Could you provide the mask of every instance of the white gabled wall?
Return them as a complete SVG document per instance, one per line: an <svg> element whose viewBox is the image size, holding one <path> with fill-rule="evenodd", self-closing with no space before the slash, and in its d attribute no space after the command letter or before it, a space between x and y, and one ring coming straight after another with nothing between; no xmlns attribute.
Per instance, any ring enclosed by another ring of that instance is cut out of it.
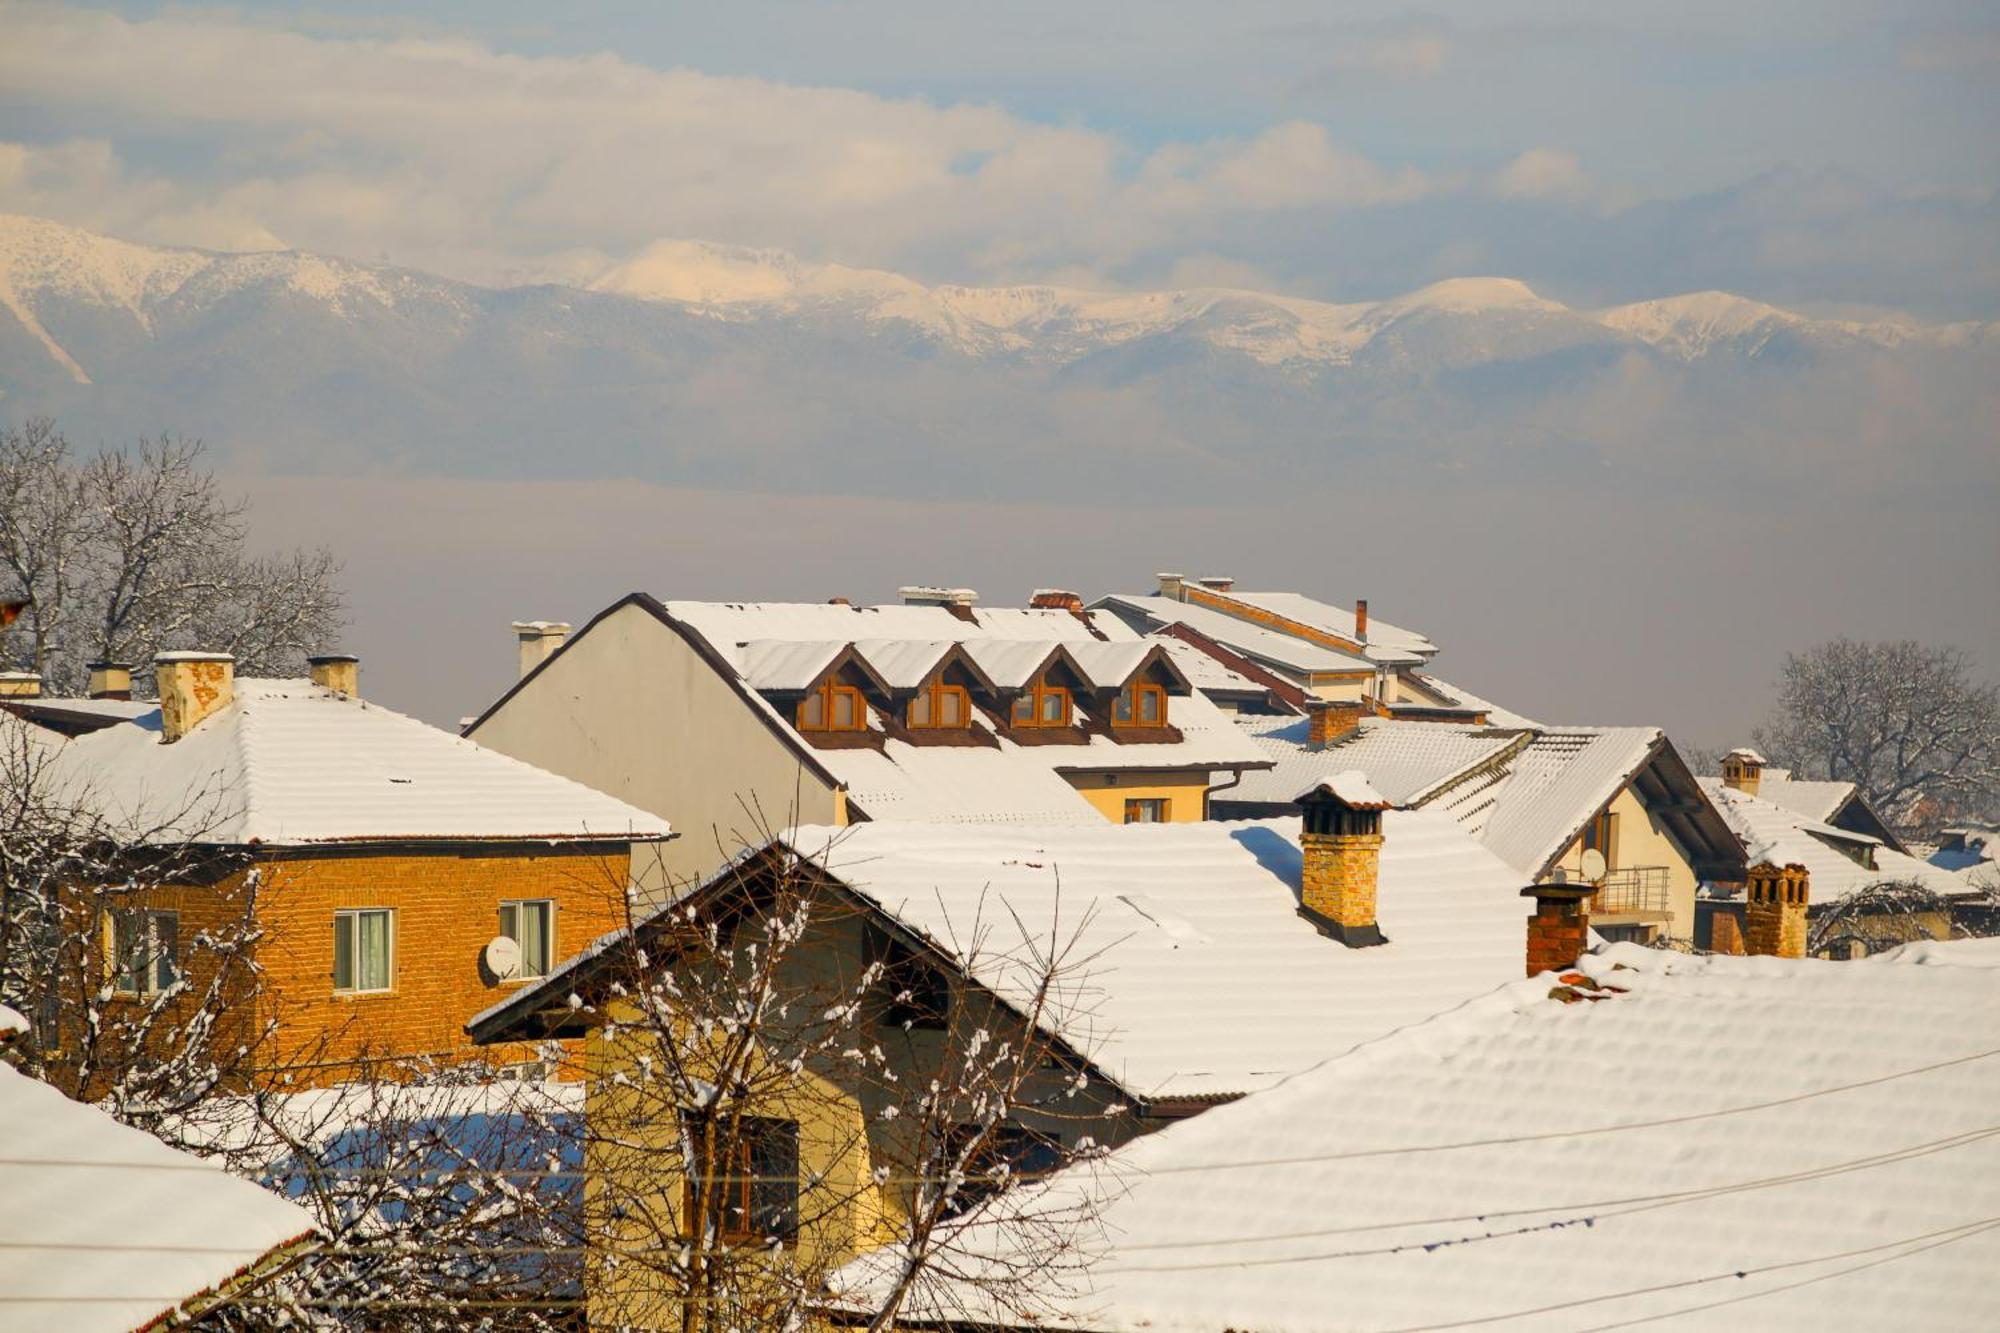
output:
<svg viewBox="0 0 2000 1333"><path fill-rule="evenodd" d="M663 870L675 878L704 876L747 842L762 842L755 810L773 832L793 821L821 824L841 822L833 791L802 764L753 709L682 636L638 604L626 604L589 627L470 733L481 744L576 780L668 818L679 836L663 849ZM634 876L647 878L635 855Z"/></svg>

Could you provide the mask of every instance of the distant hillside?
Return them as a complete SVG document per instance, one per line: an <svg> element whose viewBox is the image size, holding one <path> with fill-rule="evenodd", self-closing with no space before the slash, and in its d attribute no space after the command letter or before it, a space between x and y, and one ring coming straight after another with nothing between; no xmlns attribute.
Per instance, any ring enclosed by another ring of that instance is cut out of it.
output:
<svg viewBox="0 0 2000 1333"><path fill-rule="evenodd" d="M1217 486L1519 483L1785 487L1812 476L1907 487L1911 460L1937 485L1982 475L2000 369L1997 326L1817 320L1722 292L1697 293L1598 311L1571 309L1505 277L1453 279L1389 301L1345 305L1221 288L1115 295L1044 287L931 287L895 274L803 263L785 254L680 241L658 244L590 285L485 289L401 269L300 253L223 254L136 246L43 220L0 216L0 414L55 413L74 439L114 439L166 429L203 436L247 462L277 470L483 476L626 476L701 486L1063 498L1106 486L1127 497L1194 498Z"/></svg>

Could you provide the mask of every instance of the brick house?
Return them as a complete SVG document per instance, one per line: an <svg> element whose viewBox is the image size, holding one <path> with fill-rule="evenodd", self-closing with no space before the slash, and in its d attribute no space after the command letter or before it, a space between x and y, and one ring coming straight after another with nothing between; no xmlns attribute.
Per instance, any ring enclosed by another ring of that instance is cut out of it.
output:
<svg viewBox="0 0 2000 1333"><path fill-rule="evenodd" d="M239 679L225 654L163 653L156 662L161 703L136 718L61 742L54 761L60 780L132 839L124 854L138 859L170 850L189 869L97 921L102 959L118 1002L144 1002L203 967L197 940L254 919L257 985L228 1011L249 1033L276 1026L252 1064L257 1070L285 1068L294 1083L337 1082L364 1057L465 1057L471 1049L463 1024L498 996L545 975L587 942L622 922L635 859L652 856L671 833L664 819L362 699L353 657L316 657L310 679ZM491 1053L501 1063L529 1060L523 1048Z"/></svg>

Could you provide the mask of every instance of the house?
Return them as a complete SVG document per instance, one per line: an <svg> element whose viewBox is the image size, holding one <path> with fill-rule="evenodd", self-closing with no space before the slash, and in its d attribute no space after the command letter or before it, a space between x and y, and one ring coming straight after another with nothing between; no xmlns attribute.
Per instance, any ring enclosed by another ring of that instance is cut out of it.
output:
<svg viewBox="0 0 2000 1333"><path fill-rule="evenodd" d="M1379 716L1362 702L1311 698L1302 717L1238 715L1237 726L1273 762L1270 769L1250 773L1212 803L1217 819L1269 817L1289 809L1291 792L1329 768L1355 768L1396 804L1448 813L1528 882L1561 875L1598 884L1596 921L1607 937L1643 942L1661 936L1686 939L1694 932L1697 887L1706 879L1742 880L1742 850L1663 732L1649 727L1528 727L1399 719Z"/></svg>
<svg viewBox="0 0 2000 1333"><path fill-rule="evenodd" d="M872 960L890 959L899 1004L920 993L944 1041L1039 1022L1051 1047L1049 1080L1075 1093L1019 1112L1001 1130L1060 1159L1129 1140L1279 1082L1329 1055L1363 1046L1520 973L1524 907L1516 874L1441 813L1392 810L1354 774L1337 774L1304 796L1305 820L1118 826L1105 821L1041 827L893 822L801 829L732 866L628 935L605 940L534 988L507 997L472 1023L478 1041L583 1037L616 1018L630 1029L631 958L666 959L675 932L716 904L773 897L785 867L805 866L830 895L797 965L817 996L842 997ZM893 1133L911 1117L882 1114L882 1091L839 1056L805 1061L798 1077L821 1091L806 1111L778 1111L793 1151L780 1169L804 1182L777 1211L819 1219L785 1241L792 1262L827 1266L894 1239L909 1198L907 1145ZM882 1045L897 1087L925 1087L936 1047L907 1047L908 1015L885 999L874 1028L819 1040L831 1052ZM629 1049L600 1038L589 1046L590 1117L616 1120L643 1079ZM1022 956L1051 950L1087 961L1051 1004ZM646 1180L663 1173L679 1129L652 1116L645 1131L665 1146L644 1168L605 1166ZM658 1244L659 1222L605 1244ZM794 1007L815 1023L837 999ZM628 1306L594 1313L631 1319Z"/></svg>
<svg viewBox="0 0 2000 1333"><path fill-rule="evenodd" d="M0 1123L6 1130L0 1162L0 1329L62 1329L69 1333L119 1333L191 1322L223 1302L253 1298L257 1287L312 1252L318 1229L304 1208L76 1101L0 1061ZM28 1025L18 1013L0 1006L0 1042L25 1032Z"/></svg>
<svg viewBox="0 0 2000 1333"><path fill-rule="evenodd" d="M1835 794L1804 800L1798 791L1847 785L1772 781L1760 753L1743 746L1724 756L1722 776L1698 779L1711 801L1742 845L1747 859L1804 865L1813 877L1815 952L1846 958L1862 956L1914 939L1950 939L1955 932L1955 918L1984 910L1980 887L1947 870L1906 854L1889 838L1855 830L1855 811L1867 812L1865 802ZM1701 897L1695 944L1713 948L1713 919L1736 911L1741 888L1725 879ZM1813 815L1848 813L1847 826L1825 822ZM1786 797L1785 804L1765 793Z"/></svg>
<svg viewBox="0 0 2000 1333"><path fill-rule="evenodd" d="M1799 779L1787 768L1771 766L1759 752L1749 747L1738 747L1723 757L1721 778L1725 785L1783 807L1815 823L1857 834L1907 856L1911 851L1879 816L1853 781Z"/></svg>
<svg viewBox="0 0 2000 1333"><path fill-rule="evenodd" d="M636 593L609 607L574 635L542 621L517 625L524 648L520 681L465 729L480 743L609 792L668 818L685 834L665 861L672 874L691 882L793 823L842 825L875 819L1030 824L1197 821L1207 817L1209 791L1268 762L1188 680L1166 648L1066 593L1045 591L1028 608L980 608L970 591L912 587L899 605L665 602Z"/></svg>
<svg viewBox="0 0 2000 1333"><path fill-rule="evenodd" d="M155 658L160 701L135 718L62 741L47 769L52 788L91 810L124 859L105 863L106 884L80 886L76 908L102 917L73 926L94 952L117 1004L144 1013L169 991L172 1004L195 1003L231 941L249 950L256 990L222 1005L258 1052L252 1063L295 1084L340 1080L366 1057L462 1058L472 1052L462 1024L496 995L545 975L578 947L624 920L635 853L643 860L672 833L664 819L361 698L355 658L315 657L310 679L237 679L229 655L171 651ZM123 891L120 867L172 862L173 871L144 878L144 892ZM498 1054L508 1061L532 1061L526 1049Z"/></svg>
<svg viewBox="0 0 2000 1333"><path fill-rule="evenodd" d="M73 737L143 716L151 706L132 697L132 668L128 664L100 661L88 664L89 677L84 698L55 697L44 694L41 675L23 671L0 673L0 709L64 737Z"/></svg>
<svg viewBox="0 0 2000 1333"><path fill-rule="evenodd" d="M1566 1331L1641 1325L1801 1331L1856 1328L1985 1329L2000 1326L2000 1142L1990 1124L2000 1085L2000 941L1914 944L1860 964L1683 955L1622 944L1582 958L1572 972L1518 982L1199 1118L1124 1146L1090 1173L1064 1171L1012 1207L1071 1208L1092 1218L1066 1267L1006 1280L1017 1234L974 1215L936 1279L920 1285L904 1319L915 1327L948 1315L951 1328L1047 1328L1135 1333L1493 1327ZM837 1274L838 1290L856 1304L879 1287L895 1255L884 1251Z"/></svg>

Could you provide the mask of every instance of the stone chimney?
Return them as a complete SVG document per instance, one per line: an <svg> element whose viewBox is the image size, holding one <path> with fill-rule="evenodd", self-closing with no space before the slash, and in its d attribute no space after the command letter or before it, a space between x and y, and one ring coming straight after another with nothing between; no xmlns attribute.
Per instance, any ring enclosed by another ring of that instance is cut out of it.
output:
<svg viewBox="0 0 2000 1333"><path fill-rule="evenodd" d="M572 628L568 622L537 621L513 622L512 627L517 636L519 651L519 675L523 678L563 646Z"/></svg>
<svg viewBox="0 0 2000 1333"><path fill-rule="evenodd" d="M1178 601L1183 599L1184 578L1180 573L1162 572L1156 575L1158 586L1157 595Z"/></svg>
<svg viewBox="0 0 2000 1333"><path fill-rule="evenodd" d="M1227 593L1232 592L1235 580L1232 576L1202 576L1197 581L1203 588L1220 593Z"/></svg>
<svg viewBox="0 0 2000 1333"><path fill-rule="evenodd" d="M129 700L132 696L132 667L128 663L105 661L95 661L87 664L89 676L86 693L89 699Z"/></svg>
<svg viewBox="0 0 2000 1333"><path fill-rule="evenodd" d="M1354 613L1354 634L1357 642L1366 643L1369 619L1368 604L1367 599L1358 599L1355 604Z"/></svg>
<svg viewBox="0 0 2000 1333"><path fill-rule="evenodd" d="M358 681L358 657L344 654L322 654L308 658L311 679L314 684L350 698L359 698Z"/></svg>
<svg viewBox="0 0 2000 1333"><path fill-rule="evenodd" d="M1535 911L1527 925L1525 974L1530 977L1570 967L1588 950L1589 900L1595 889L1588 883L1544 882L1521 889L1521 896L1535 899Z"/></svg>
<svg viewBox="0 0 2000 1333"><path fill-rule="evenodd" d="M1385 942L1377 921L1379 857L1383 839L1380 829L1380 813L1391 806L1357 770L1346 770L1316 784L1295 798L1302 811L1301 849L1302 853L1301 914L1327 935L1350 947L1365 947Z"/></svg>
<svg viewBox="0 0 2000 1333"><path fill-rule="evenodd" d="M1308 748L1323 749L1353 734L1358 728L1361 719L1372 711L1365 700L1335 701L1308 697L1305 702L1308 719Z"/></svg>
<svg viewBox="0 0 2000 1333"><path fill-rule="evenodd" d="M1077 614L1081 614L1084 608L1082 599L1079 594L1071 591L1055 589L1039 589L1034 592L1030 600L1030 608L1062 610Z"/></svg>
<svg viewBox="0 0 2000 1333"><path fill-rule="evenodd" d="M1724 785L1756 797L1760 792L1762 772L1767 762L1759 752L1747 747L1740 747L1725 754L1722 764Z"/></svg>
<svg viewBox="0 0 2000 1333"><path fill-rule="evenodd" d="M0 671L0 698L28 699L40 697L42 690L42 678L39 673L28 671Z"/></svg>
<svg viewBox="0 0 2000 1333"><path fill-rule="evenodd" d="M1807 907L1809 900L1809 871L1795 862L1780 868L1767 861L1749 867L1746 876L1746 900L1744 908L1743 944L1746 954L1794 958L1805 957Z"/></svg>
<svg viewBox="0 0 2000 1333"><path fill-rule="evenodd" d="M977 591L967 588L949 588L914 585L899 588L899 596L905 606L939 606L960 620L970 622L974 621L973 608L978 599Z"/></svg>
<svg viewBox="0 0 2000 1333"><path fill-rule="evenodd" d="M233 655L195 651L157 652L154 659L162 722L163 741L170 744L185 736L208 717L233 701Z"/></svg>

